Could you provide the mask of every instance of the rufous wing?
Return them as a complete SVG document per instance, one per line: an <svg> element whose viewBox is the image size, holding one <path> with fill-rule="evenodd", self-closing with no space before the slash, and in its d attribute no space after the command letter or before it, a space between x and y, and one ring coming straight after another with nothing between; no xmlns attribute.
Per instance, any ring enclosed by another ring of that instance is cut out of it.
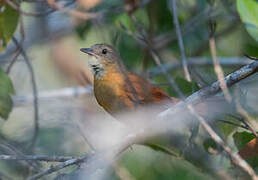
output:
<svg viewBox="0 0 258 180"><path fill-rule="evenodd" d="M175 103L181 100L171 97L160 88L155 86L136 74L130 73L128 76L128 83L126 83L126 88L125 86L126 92L129 98L140 102L140 104L159 104L166 101L170 103ZM135 94L132 93L134 92Z"/></svg>

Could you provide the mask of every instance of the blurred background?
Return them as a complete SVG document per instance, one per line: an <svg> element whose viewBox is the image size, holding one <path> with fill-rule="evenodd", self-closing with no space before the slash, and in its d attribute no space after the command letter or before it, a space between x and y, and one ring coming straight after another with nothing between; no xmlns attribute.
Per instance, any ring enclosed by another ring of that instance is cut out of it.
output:
<svg viewBox="0 0 258 180"><path fill-rule="evenodd" d="M173 5L173 0L60 0L56 1L52 0L1 0L0 5L0 63L2 76L0 86L4 90L0 91L0 113L2 118L0 122L0 179L26 179L60 162L25 160L2 160L1 154L14 156L35 155L78 157L93 151L101 151L109 149L122 140L127 131L123 124L112 117L97 104L92 89L93 77L88 67L87 56L78 50L100 42L113 45L120 53L121 58L128 69L145 77L174 97L179 97L157 64L152 52L158 55L162 65L174 80L185 97L200 89L208 86L218 79L213 64L211 53L211 39L215 40L215 48L217 59L226 75L253 61L243 55L258 57L258 2L254 0L182 0ZM176 130L172 128L170 133L165 135L153 134L152 145L133 145L113 160L104 165L100 162L93 163L95 168L92 173L84 175L84 168L73 165L40 178L44 179L117 179L131 180L146 179L249 179L248 175L232 164L227 154L215 143L198 123L181 127ZM248 122L256 132L257 127L258 87L258 75L254 75L238 83L236 87L229 90L232 97L245 113L237 111L231 116L218 118L211 125L220 136L236 151L240 151L244 147L248 149L242 152L255 171L257 166L256 155L258 151L255 135L245 123L249 118ZM182 66L182 59L185 55L192 82L187 81ZM178 42L178 30L175 26L178 19L184 47L183 55ZM246 144L253 142L252 156L247 155L251 151ZM236 109L235 103L231 108ZM99 168L99 163L104 166Z"/></svg>

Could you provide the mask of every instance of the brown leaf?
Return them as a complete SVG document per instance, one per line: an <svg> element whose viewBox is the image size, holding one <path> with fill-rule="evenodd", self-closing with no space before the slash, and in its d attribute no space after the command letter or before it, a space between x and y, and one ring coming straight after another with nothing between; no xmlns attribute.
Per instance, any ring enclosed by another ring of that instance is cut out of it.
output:
<svg viewBox="0 0 258 180"><path fill-rule="evenodd" d="M257 156L258 154L258 139L257 137L255 138L250 141L239 151L239 155L243 158L246 159L250 157Z"/></svg>

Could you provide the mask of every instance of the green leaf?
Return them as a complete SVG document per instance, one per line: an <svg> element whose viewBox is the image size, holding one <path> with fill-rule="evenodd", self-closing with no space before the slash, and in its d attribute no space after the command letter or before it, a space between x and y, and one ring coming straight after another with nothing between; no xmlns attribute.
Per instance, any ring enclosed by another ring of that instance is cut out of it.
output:
<svg viewBox="0 0 258 180"><path fill-rule="evenodd" d="M237 147L239 150L245 146L248 142L255 138L255 135L252 134L244 131L245 132L236 132L233 136L234 142Z"/></svg>
<svg viewBox="0 0 258 180"><path fill-rule="evenodd" d="M0 94L0 117L1 117L6 120L7 119L12 108L12 100L10 96L9 95L1 96Z"/></svg>
<svg viewBox="0 0 258 180"><path fill-rule="evenodd" d="M258 40L258 5L258 1L256 0L237 0L237 8L238 12L240 15L241 19L245 25L248 32L257 42Z"/></svg>
<svg viewBox="0 0 258 180"><path fill-rule="evenodd" d="M9 78L1 68L0 71L0 117L1 117L6 120L8 118L9 114L12 109L12 100L10 95L13 94L14 94L14 89L11 80Z"/></svg>
<svg viewBox="0 0 258 180"><path fill-rule="evenodd" d="M222 134L224 137L228 137L237 127L238 129L238 126L229 124L221 121L215 121L215 124L218 129ZM223 118L220 119L233 123L238 124L240 123L235 119L231 117L224 116Z"/></svg>
<svg viewBox="0 0 258 180"><path fill-rule="evenodd" d="M4 48L5 48L12 37L15 31L18 24L19 15L18 11L17 11L8 5L4 4L5 5L0 5L0 50L4 50Z"/></svg>

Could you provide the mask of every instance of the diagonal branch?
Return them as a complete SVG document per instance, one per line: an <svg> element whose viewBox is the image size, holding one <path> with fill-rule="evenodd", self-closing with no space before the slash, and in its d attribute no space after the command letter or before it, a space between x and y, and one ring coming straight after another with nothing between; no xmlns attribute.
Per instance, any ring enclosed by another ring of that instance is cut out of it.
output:
<svg viewBox="0 0 258 180"><path fill-rule="evenodd" d="M227 86L230 87L242 80L258 72L258 62L256 61L252 63L251 63L248 65L244 66L238 70L228 75L224 78L224 82L225 81ZM192 103L194 102L198 102L198 101L216 94L217 93L221 91L221 89L218 81L216 81L210 86L202 89L194 93L186 99L186 102Z"/></svg>
<svg viewBox="0 0 258 180"><path fill-rule="evenodd" d="M212 58L214 65L214 69L221 87L223 93L226 100L230 103L232 100L232 98L229 91L227 86L224 80L224 73L222 68L217 58L215 38L213 37L212 36L209 40L209 44Z"/></svg>
<svg viewBox="0 0 258 180"><path fill-rule="evenodd" d="M184 103L196 104L207 98L216 94L220 92L221 90L220 86L219 81L216 81L209 86L198 91L187 97L184 102L180 102L176 105L164 111L159 114L160 117L165 117L169 115L169 114L173 114L176 109L179 108L180 108L186 104ZM224 78L224 82L225 81L227 86L230 87L242 80L258 72L258 61L254 61L256 62L251 63L228 75Z"/></svg>

